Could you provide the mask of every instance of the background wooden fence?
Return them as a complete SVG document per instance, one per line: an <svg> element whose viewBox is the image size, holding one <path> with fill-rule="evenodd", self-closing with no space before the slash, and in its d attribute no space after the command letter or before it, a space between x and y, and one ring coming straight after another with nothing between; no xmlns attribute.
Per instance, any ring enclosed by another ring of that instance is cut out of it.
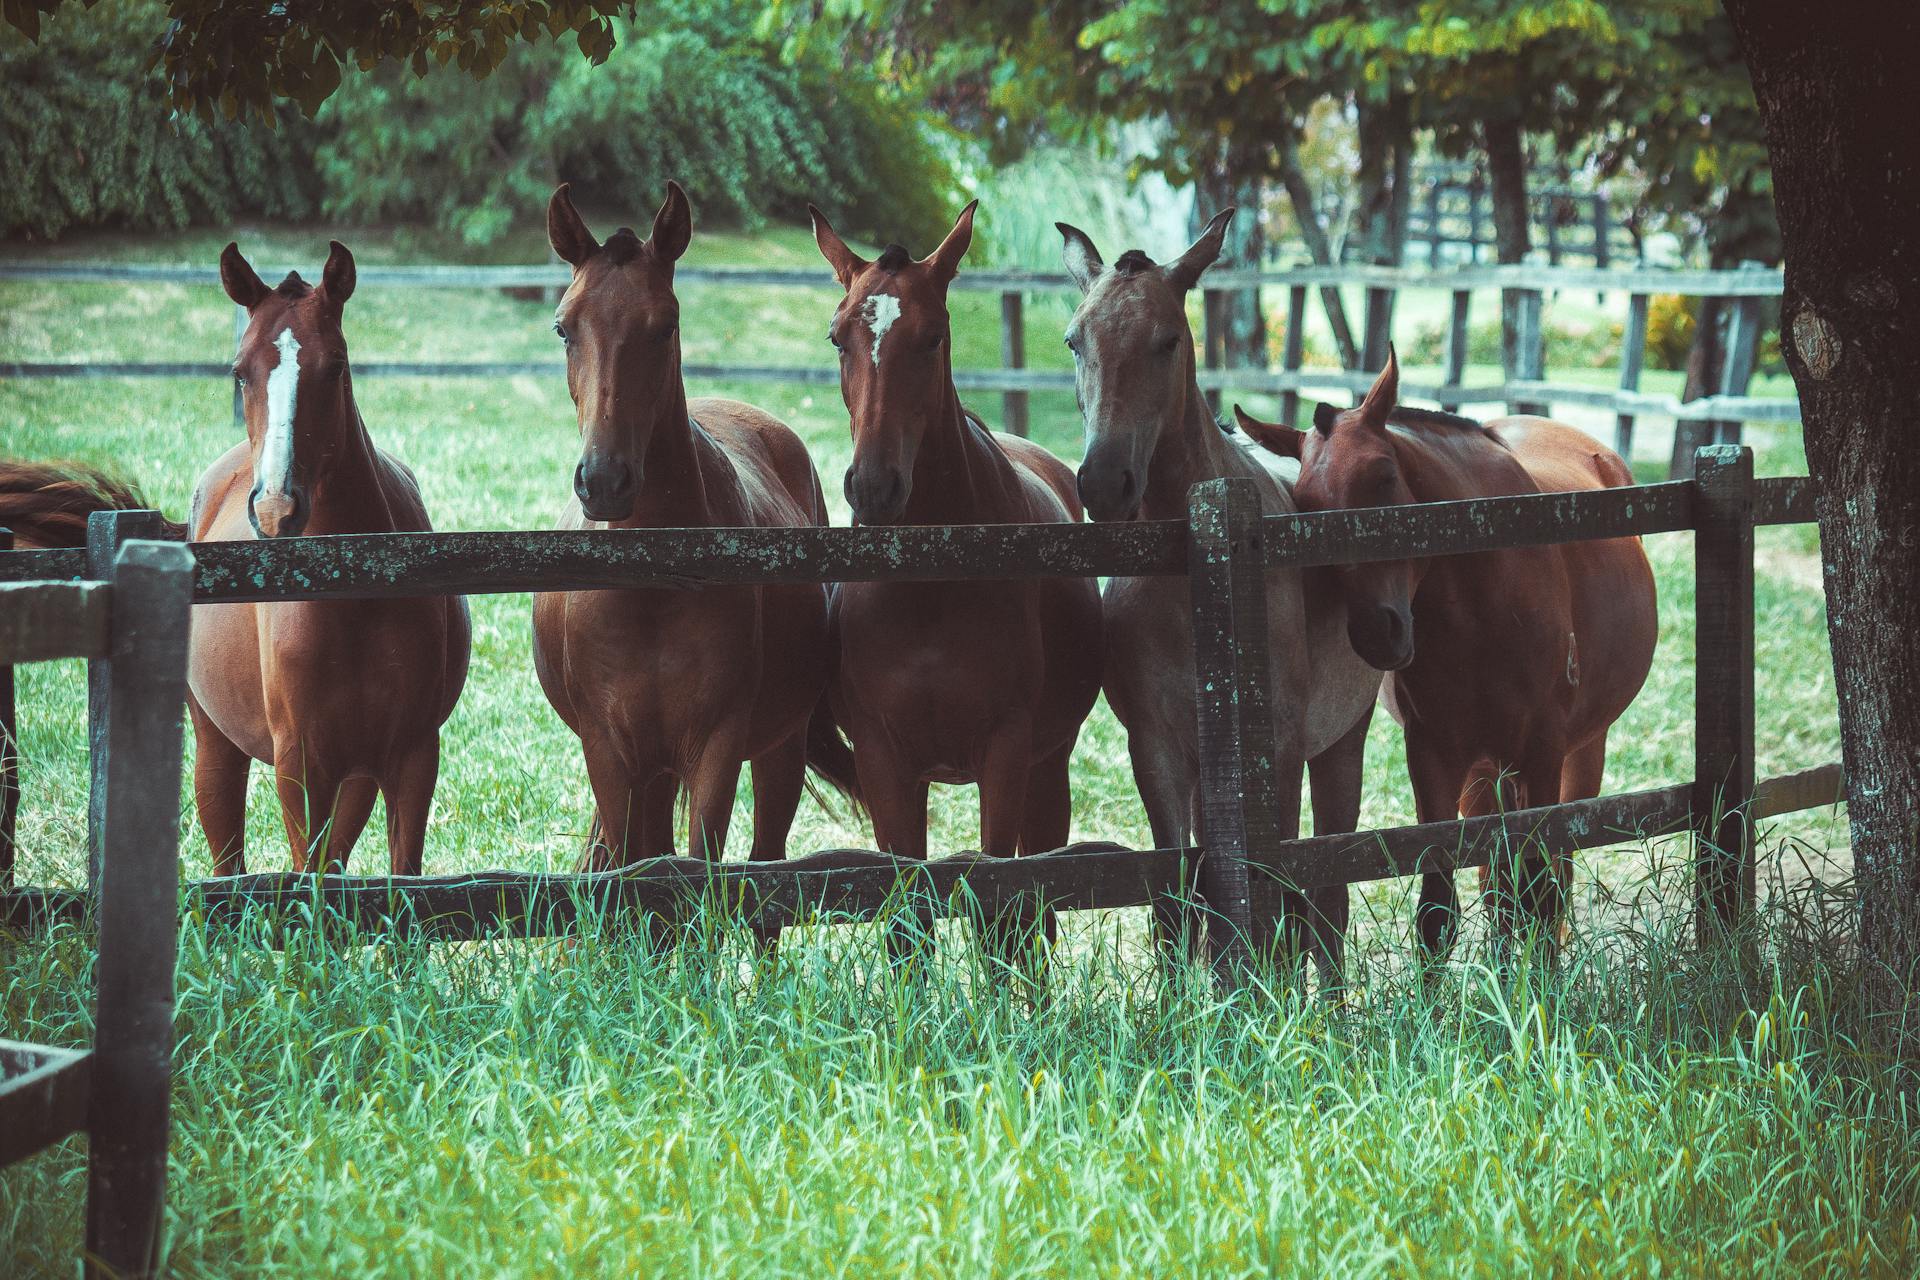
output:
<svg viewBox="0 0 1920 1280"><path fill-rule="evenodd" d="M583 902L677 912L695 895L716 895L760 925L791 922L822 910L866 917L891 909L903 891L925 895L936 911L990 910L1038 895L1060 910L1138 905L1196 886L1210 922L1216 964L1230 981L1273 935L1279 887L1346 883L1482 864L1525 841L1556 853L1690 830L1695 834L1700 931L1709 936L1750 910L1755 894L1753 823L1845 798L1837 764L1756 782L1753 743L1753 527L1812 520L1812 489L1806 478L1753 480L1748 450L1723 445L1700 451L1695 479L1627 488L1262 518L1248 481L1214 481L1192 490L1188 520L1121 524L380 534L194 544L196 603L715 584L1187 574L1193 579L1198 707L1202 728L1203 853L1086 844L1016 861L962 854L915 864L867 850L833 850L774 864L663 858L595 876L496 871L416 878L255 874L194 882L200 909L213 921L257 911L285 921L322 906L367 927L402 927L443 939L546 934L571 928ZM1693 779L1664 787L1468 820L1300 838L1298 805L1281 805L1267 703L1264 626L1265 569L1378 561L1691 529L1696 535L1696 763ZM0 581L94 578L119 540L152 531L155 513L97 514L88 550L0 553ZM0 918L15 928L86 913L86 891L17 888L0 896ZM91 702L96 725L110 714L110 689ZM110 752L95 738L96 788Z"/></svg>
<svg viewBox="0 0 1920 1280"><path fill-rule="evenodd" d="M1718 443L1739 443L1742 422L1798 422L1797 400L1744 395L1757 361L1762 304L1782 291L1782 272L1765 267L1728 271L1472 265L1438 270L1347 265L1254 270L1217 270L1204 278L1201 386L1217 401L1222 390L1278 395L1286 420L1297 421L1302 395L1349 396L1363 392L1385 360L1386 324L1366 324L1376 348L1364 351L1359 371L1305 367L1303 338L1310 290L1347 286L1365 288L1368 308L1391 307L1397 294L1407 290L1444 290L1452 299L1441 383L1402 382L1403 396L1436 400L1446 407L1502 403L1512 412L1545 412L1557 404L1611 410L1616 416L1616 448L1630 455L1635 422L1640 415L1714 423ZM1727 299L1732 314L1718 385L1735 392L1688 400L1641 391L1650 297L1662 294ZM1032 391L1072 391L1070 371L1026 369L1023 304L1029 293L1078 291L1064 273L962 272L953 288L1001 295L1001 368L954 370L954 381L962 392L1000 392L1004 429L1026 435ZM1561 290L1624 292L1630 296L1616 388L1547 380L1544 311L1547 296ZM1226 367L1216 319L1224 295L1249 289L1287 292L1286 334L1280 367ZM411 288L556 288L565 284L564 268L542 263L528 266L361 267L360 286ZM0 262L0 281L212 284L215 273L199 267L110 264ZM48 362L0 361L0 378L85 377L232 377L229 362ZM564 362L554 359L464 362L355 360L356 377L564 376ZM1472 293L1500 288L1505 367L1498 383L1466 384ZM713 285L837 289L825 270L680 266L675 280ZM691 379L838 385L837 367L697 362L683 366ZM246 314L236 308L236 334ZM268 279L284 269L262 270Z"/></svg>

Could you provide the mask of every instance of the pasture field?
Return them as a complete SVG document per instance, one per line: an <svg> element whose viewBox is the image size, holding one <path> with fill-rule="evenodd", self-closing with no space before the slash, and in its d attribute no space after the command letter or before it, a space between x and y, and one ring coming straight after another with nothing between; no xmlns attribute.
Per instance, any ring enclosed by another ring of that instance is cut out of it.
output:
<svg viewBox="0 0 1920 1280"><path fill-rule="evenodd" d="M1581 859L1572 961L1552 982L1494 982L1470 885L1468 930L1444 980L1424 988L1407 974L1409 885L1391 881L1359 892L1353 997L1338 1013L1279 992L1219 1002L1200 983L1164 988L1146 953L1143 912L1068 917L1049 1006L1039 1013L982 981L963 931L951 931L927 980L903 986L882 974L869 928L792 933L776 964L754 968L737 938L656 960L611 926L573 944L264 949L184 932L169 1250L178 1274L1260 1274L1912 1274L1920 1257L1915 1180L1920 1134L1854 1015L1845 955L1830 942L1849 879L1842 814L1804 814L1769 825L1763 845L1765 969L1754 976L1680 943L1688 920L1682 841L1630 846ZM526 596L476 598L474 670L447 731L426 869L570 868L590 820L579 750L533 682ZM441 529L546 528L566 496L578 438L561 380L362 380L354 389L374 440L413 465ZM224 382L201 380L0 382L0 453L93 461L131 477L177 518L200 468L236 438ZM77 241L69 255L205 263L209 286L0 286L0 359L226 359L233 311L213 280L221 234ZM1813 530L1761 530L1756 676L1762 775L1838 758L1838 738ZM77 663L22 670L22 883L73 883L84 874L84 683ZM404 292L364 285L347 308L347 339L357 359L559 356L546 305L478 291ZM1612 738L1609 791L1681 781L1691 772L1691 540L1653 537L1663 628L1653 677ZM833 289L735 290L681 289L687 359L824 364ZM19 1274L70 1274L81 1232L82 1150L75 1142L0 1173L0 1253ZM78 1043L89 1037L89 947L72 932L5 948L0 1036ZM1074 837L1146 841L1120 728L1101 703L1074 756ZM849 451L843 408L830 388L691 386L754 400L802 432L835 504ZM1362 822L1412 820L1397 729L1376 716ZM804 231L696 237L688 262L815 265ZM955 295L955 364L998 362L996 296ZM320 264L325 233L265 227L239 237L255 262ZM850 814L807 801L790 850L870 842ZM971 789L936 788L933 848L971 847L977 820ZM256 769L248 826L254 868L286 864L267 777ZM1034 396L1035 437L1074 460L1080 437L1069 396ZM1028 305L1030 363L1061 368L1065 301ZM430 260L433 244L405 231L349 237L362 263ZM1803 471L1796 433L1751 431L1762 475ZM183 795L187 873L207 874L208 856ZM354 865L385 865L377 815ZM529 261L534 246L510 241L499 256Z"/></svg>

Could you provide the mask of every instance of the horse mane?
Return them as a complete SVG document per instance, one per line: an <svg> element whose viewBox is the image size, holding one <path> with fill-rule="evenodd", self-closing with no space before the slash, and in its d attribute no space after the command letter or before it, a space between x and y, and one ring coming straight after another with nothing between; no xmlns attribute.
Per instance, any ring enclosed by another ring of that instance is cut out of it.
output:
<svg viewBox="0 0 1920 1280"><path fill-rule="evenodd" d="M94 511L144 509L149 506L138 486L81 463L42 463L0 459L0 527L10 528L18 538L17 548L74 548L86 546L88 516ZM165 520L162 537L185 540L186 526Z"/></svg>
<svg viewBox="0 0 1920 1280"><path fill-rule="evenodd" d="M288 300L297 300L308 296L312 291L312 286L305 282L296 271L290 271L279 285L275 287L275 293Z"/></svg>
<svg viewBox="0 0 1920 1280"><path fill-rule="evenodd" d="M1388 424L1417 428L1430 428L1451 431L1477 433L1503 448L1510 446L1480 420L1446 412L1396 405L1388 415Z"/></svg>
<svg viewBox="0 0 1920 1280"><path fill-rule="evenodd" d="M1121 254L1113 263L1113 271L1122 276L1131 276L1153 270L1157 264L1140 249L1129 249Z"/></svg>
<svg viewBox="0 0 1920 1280"><path fill-rule="evenodd" d="M887 244L875 262L875 266L886 273L896 273L911 263L912 259L908 250L897 242Z"/></svg>

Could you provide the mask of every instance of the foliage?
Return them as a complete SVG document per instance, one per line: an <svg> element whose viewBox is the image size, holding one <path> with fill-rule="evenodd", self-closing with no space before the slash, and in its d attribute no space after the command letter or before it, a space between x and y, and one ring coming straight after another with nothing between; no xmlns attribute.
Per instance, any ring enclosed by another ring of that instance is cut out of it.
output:
<svg viewBox="0 0 1920 1280"><path fill-rule="evenodd" d="M1660 294L1649 298L1646 361L1649 367L1668 370L1684 370L1695 337L1699 311L1697 299L1680 295Z"/></svg>
<svg viewBox="0 0 1920 1280"><path fill-rule="evenodd" d="M0 234L57 235L68 226L107 223L143 228L172 227L254 213L281 218L304 218L313 210L319 186L306 160L313 131L297 126L273 133L232 124L169 116L164 83L144 69L144 43L164 11L149 0L107 0L90 11L63 13L47 24L36 46L12 30L0 30L0 183Z"/></svg>

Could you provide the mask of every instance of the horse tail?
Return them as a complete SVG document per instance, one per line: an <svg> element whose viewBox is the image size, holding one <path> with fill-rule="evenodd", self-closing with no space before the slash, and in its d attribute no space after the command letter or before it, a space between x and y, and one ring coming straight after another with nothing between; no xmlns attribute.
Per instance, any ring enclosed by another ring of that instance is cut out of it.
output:
<svg viewBox="0 0 1920 1280"><path fill-rule="evenodd" d="M13 530L18 548L74 548L86 546L87 516L96 511L144 509L147 505L139 487L86 464L30 462L0 459L0 526ZM166 520L162 537L185 540L186 527Z"/></svg>
<svg viewBox="0 0 1920 1280"><path fill-rule="evenodd" d="M827 695L823 692L808 722L805 745L807 767L848 800L860 815L867 816L867 808L858 781L852 748L834 717Z"/></svg>

